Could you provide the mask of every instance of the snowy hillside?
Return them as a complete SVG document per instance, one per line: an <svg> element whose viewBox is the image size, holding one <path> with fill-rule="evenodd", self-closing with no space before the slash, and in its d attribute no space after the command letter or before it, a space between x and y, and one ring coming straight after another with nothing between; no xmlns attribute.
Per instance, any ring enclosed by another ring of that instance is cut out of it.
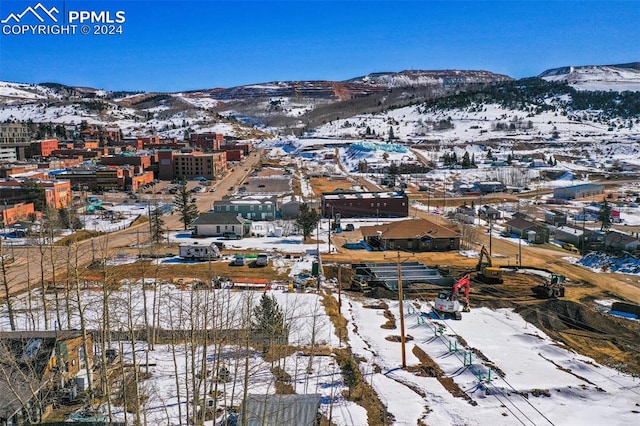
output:
<svg viewBox="0 0 640 426"><path fill-rule="evenodd" d="M0 82L0 121L14 121L76 125L85 122L89 124L120 128L126 138L155 134L169 138L175 137L182 138L186 132L217 132L242 138L251 137L269 137L265 132L256 132L252 128L241 123L226 119L210 110L218 105L206 92L196 92L171 94L122 93L86 88L77 88L56 84L34 85L4 82Z"/></svg>
<svg viewBox="0 0 640 426"><path fill-rule="evenodd" d="M557 81L566 82L577 90L594 91L640 91L640 67L636 64L605 66L589 66L565 67L547 70L538 76L548 81Z"/></svg>

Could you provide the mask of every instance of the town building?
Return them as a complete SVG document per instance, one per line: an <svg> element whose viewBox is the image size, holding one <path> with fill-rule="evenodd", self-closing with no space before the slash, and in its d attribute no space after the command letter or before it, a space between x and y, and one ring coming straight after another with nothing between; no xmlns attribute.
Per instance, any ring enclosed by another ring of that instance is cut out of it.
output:
<svg viewBox="0 0 640 426"><path fill-rule="evenodd" d="M27 157L26 152L30 147L31 141L31 133L27 124L21 123L0 123L0 161L16 161L23 160Z"/></svg>
<svg viewBox="0 0 640 426"><path fill-rule="evenodd" d="M18 222L27 220L35 214L34 205L33 203L18 203L16 204L0 204L0 216L3 228L4 228L17 223Z"/></svg>
<svg viewBox="0 0 640 426"><path fill-rule="evenodd" d="M563 226L567 224L568 217L566 212L561 211L557 210L549 210L544 212L544 221L548 224L554 226Z"/></svg>
<svg viewBox="0 0 640 426"><path fill-rule="evenodd" d="M323 193L321 199L321 215L325 218L331 218L338 214L343 218L348 218L365 217L376 218L407 217L409 214L409 200L407 194L402 191L397 192L339 192Z"/></svg>
<svg viewBox="0 0 640 426"><path fill-rule="evenodd" d="M72 200L71 184L69 180L42 180L12 179L10 180L0 180L0 199L6 201L8 206L10 204L28 203L32 202L33 194L28 193L24 187L27 181L35 183L42 191L42 200L43 204L56 209L65 208L69 206Z"/></svg>
<svg viewBox="0 0 640 426"><path fill-rule="evenodd" d="M118 155L108 155L100 157L100 164L108 166L131 166L136 168L135 172L139 173L150 168L152 163L152 158L150 155L129 153L125 153Z"/></svg>
<svg viewBox="0 0 640 426"><path fill-rule="evenodd" d="M496 181L487 181L485 182L477 182L475 185L478 190L483 194L502 192L507 188L502 182Z"/></svg>
<svg viewBox="0 0 640 426"><path fill-rule="evenodd" d="M48 139L44 140L36 141L31 143L31 152L32 156L37 156L43 158L51 156L53 152L59 148L59 143L57 139Z"/></svg>
<svg viewBox="0 0 640 426"><path fill-rule="evenodd" d="M242 238L250 232L250 222L235 213L217 212L207 212L199 215L194 221L192 225L194 228L194 235L201 236L208 236L227 237L231 235L238 238Z"/></svg>
<svg viewBox="0 0 640 426"><path fill-rule="evenodd" d="M246 219L257 220L275 220L277 205L277 200L275 196L245 196L241 197L224 198L213 202L213 211L217 213L233 213L241 216Z"/></svg>
<svg viewBox="0 0 640 426"><path fill-rule="evenodd" d="M190 142L191 146L202 151L207 152L216 151L220 150L220 146L224 143L224 135L220 133L208 132L206 133L194 133L190 135Z"/></svg>
<svg viewBox="0 0 640 426"><path fill-rule="evenodd" d="M85 383L93 365L93 345L91 335L87 333L85 341L82 331L56 330L54 331L22 331L0 332L0 352L2 356L0 363L0 390L0 425L16 425L40 423L55 399L50 395L61 395L65 389L71 390L71 384Z"/></svg>
<svg viewBox="0 0 640 426"><path fill-rule="evenodd" d="M553 191L553 198L558 199L570 200L575 199L590 197L603 194L604 192L604 185L598 184L580 184L582 185L568 186L569 187L555 188Z"/></svg>
<svg viewBox="0 0 640 426"><path fill-rule="evenodd" d="M366 243L373 248L383 250L398 250L416 252L446 251L459 250L460 246L460 234L451 229L424 219L409 219L380 225L370 226L361 226L360 230Z"/></svg>
<svg viewBox="0 0 640 426"><path fill-rule="evenodd" d="M521 217L516 217L504 223L505 231L510 235L516 234L520 238L536 244L541 244L549 242L549 231L547 227L525 219Z"/></svg>
<svg viewBox="0 0 640 426"><path fill-rule="evenodd" d="M635 236L616 231L611 231L606 234L605 242L607 250L616 251L622 251L633 252L638 250L640 246L640 240Z"/></svg>
<svg viewBox="0 0 640 426"><path fill-rule="evenodd" d="M223 176L227 169L227 164L226 153L222 152L210 153L190 152L192 153L180 153L170 150L160 150L158 154L159 167L158 168L158 177L163 180L182 179L192 179L198 177L203 177L209 180L215 180Z"/></svg>

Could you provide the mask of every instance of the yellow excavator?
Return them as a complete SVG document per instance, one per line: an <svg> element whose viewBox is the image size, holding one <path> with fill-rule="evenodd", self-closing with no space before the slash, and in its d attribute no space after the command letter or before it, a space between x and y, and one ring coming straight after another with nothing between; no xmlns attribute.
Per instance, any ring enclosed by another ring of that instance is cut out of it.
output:
<svg viewBox="0 0 640 426"><path fill-rule="evenodd" d="M493 266L491 257L484 244L480 252L480 257L476 267L476 274L475 279L480 282L492 284L501 284L504 282L503 277L503 270L499 267Z"/></svg>

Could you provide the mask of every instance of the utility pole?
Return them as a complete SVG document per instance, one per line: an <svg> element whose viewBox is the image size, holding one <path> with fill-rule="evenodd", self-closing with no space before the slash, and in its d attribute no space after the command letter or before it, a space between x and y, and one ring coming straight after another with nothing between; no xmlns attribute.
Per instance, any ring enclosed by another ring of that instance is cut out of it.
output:
<svg viewBox="0 0 640 426"><path fill-rule="evenodd" d="M403 296L403 292L402 277L400 257L400 253L398 250L397 255L397 274L399 302L400 321L401 335L401 348L402 364L402 368L406 368L406 360L405 337L404 319Z"/></svg>
<svg viewBox="0 0 640 426"><path fill-rule="evenodd" d="M342 284L341 275L342 265L338 264L337 264L338 270L337 278L338 288L338 296L339 310L339 314L341 314L341 305L342 307L341 298L341 282Z"/></svg>
<svg viewBox="0 0 640 426"><path fill-rule="evenodd" d="M492 222L491 215L489 215L489 238L490 236L489 245L489 253L492 257Z"/></svg>

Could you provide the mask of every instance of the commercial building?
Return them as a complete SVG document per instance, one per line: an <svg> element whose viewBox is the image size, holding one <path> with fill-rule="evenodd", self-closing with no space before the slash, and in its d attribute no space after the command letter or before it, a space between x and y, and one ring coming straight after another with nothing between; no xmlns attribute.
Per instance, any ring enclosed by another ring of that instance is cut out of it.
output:
<svg viewBox="0 0 640 426"><path fill-rule="evenodd" d="M10 180L0 180L0 199L4 200L9 204L27 203L32 202L33 195L24 189L27 181L35 183L42 191L41 195L43 204L58 209L68 207L72 200L71 184L69 180L61 180L14 179Z"/></svg>
<svg viewBox="0 0 640 426"><path fill-rule="evenodd" d="M321 200L321 216L327 218L332 217L339 213L341 218L369 217L376 218L407 217L409 213L409 203L408 196L402 191L398 192L341 192L323 193Z"/></svg>
<svg viewBox="0 0 640 426"><path fill-rule="evenodd" d="M233 213L241 216L246 219L259 220L275 220L276 204L277 200L275 196L247 196L243 197L236 197L213 201L213 211L217 213Z"/></svg>
<svg viewBox="0 0 640 426"><path fill-rule="evenodd" d="M26 157L26 150L30 147L31 141L31 134L27 125L22 123L0 123L0 161L13 161L24 160Z"/></svg>
<svg viewBox="0 0 640 426"><path fill-rule="evenodd" d="M34 156L38 156L44 158L51 156L53 151L57 150L59 147L59 143L57 139L47 139L45 140L36 141L31 143L31 154Z"/></svg>
<svg viewBox="0 0 640 426"><path fill-rule="evenodd" d="M460 246L460 234L448 228L424 219L409 219L376 226L362 226L360 230L366 243L373 248L384 250L399 250L417 252L446 251L459 250Z"/></svg>
<svg viewBox="0 0 640 426"><path fill-rule="evenodd" d="M208 153L193 152L189 153L179 153L168 150L162 150L158 152L159 165L158 172L159 178L163 180L182 179L192 179L198 177L203 177L209 180L214 180L223 176L227 169L227 161L225 152Z"/></svg>
<svg viewBox="0 0 640 426"><path fill-rule="evenodd" d="M14 224L20 221L29 219L29 217L35 214L34 205L33 203L19 203L15 204L0 204L0 215L1 223L3 228Z"/></svg>
<svg viewBox="0 0 640 426"><path fill-rule="evenodd" d="M562 199L569 200L588 197L604 194L604 185L598 184L583 184L561 188L555 188L553 192L553 197L557 199Z"/></svg>

